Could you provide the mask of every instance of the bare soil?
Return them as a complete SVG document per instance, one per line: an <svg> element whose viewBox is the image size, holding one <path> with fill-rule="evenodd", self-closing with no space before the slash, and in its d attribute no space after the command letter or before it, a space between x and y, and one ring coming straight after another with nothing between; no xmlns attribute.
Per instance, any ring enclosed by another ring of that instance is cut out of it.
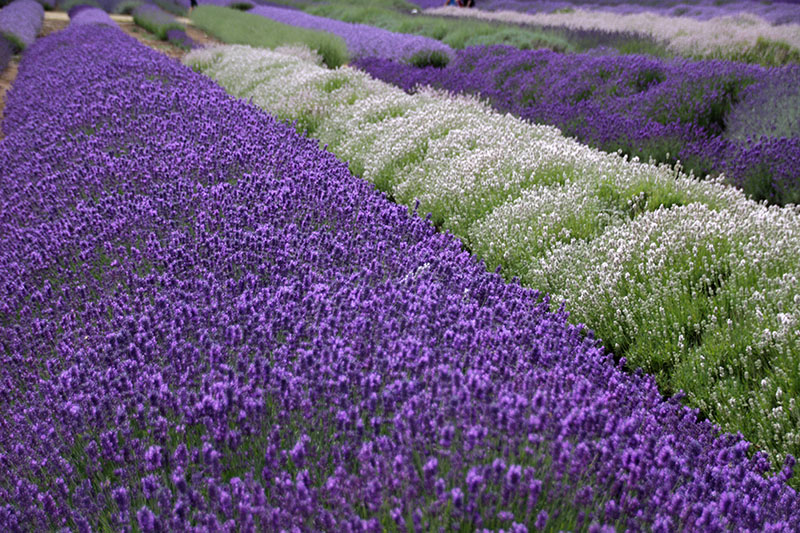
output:
<svg viewBox="0 0 800 533"><path fill-rule="evenodd" d="M144 44L180 62L188 51L167 42L162 41L152 34L135 24L131 16L127 15L111 15L111 17L125 33L135 38ZM19 56L13 57L7 68L0 72L0 123L1 123L6 101L6 95L12 86L18 72ZM69 18L67 14L62 12L45 12L43 24L38 38L44 37L52 33L66 28L69 24ZM203 46L221 43L210 35L191 25L191 20L179 17L179 21L186 25L186 34L195 42ZM0 141L5 136L0 128Z"/></svg>

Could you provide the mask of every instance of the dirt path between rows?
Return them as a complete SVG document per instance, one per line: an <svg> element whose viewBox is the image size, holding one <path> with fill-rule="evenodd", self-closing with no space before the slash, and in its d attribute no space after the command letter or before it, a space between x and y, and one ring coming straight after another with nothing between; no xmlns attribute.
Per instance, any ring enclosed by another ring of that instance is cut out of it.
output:
<svg viewBox="0 0 800 533"><path fill-rule="evenodd" d="M111 17L125 33L135 38L144 44L160 52L177 61L181 61L188 51L167 42L160 41L157 37L136 25L131 15L111 15ZM1 124L6 101L6 96L16 78L18 71L19 55L13 57L7 68L0 72L0 124ZM38 38L44 37L52 33L66 28L69 24L69 16L63 12L45 12L44 20ZM191 25L191 20L184 18L177 19L186 26L186 33L195 43L202 45L221 44L217 39ZM0 126L0 141L5 137Z"/></svg>

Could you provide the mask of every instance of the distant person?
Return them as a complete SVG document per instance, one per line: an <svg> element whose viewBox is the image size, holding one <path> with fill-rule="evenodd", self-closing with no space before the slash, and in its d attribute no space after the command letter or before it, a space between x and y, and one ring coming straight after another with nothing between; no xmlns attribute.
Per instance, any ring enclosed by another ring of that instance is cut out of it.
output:
<svg viewBox="0 0 800 533"><path fill-rule="evenodd" d="M462 0L462 7L474 8L475 4L474 0Z"/></svg>
<svg viewBox="0 0 800 533"><path fill-rule="evenodd" d="M460 5L460 0L458 2L455 0L446 0L445 4L443 5L448 6L456 6Z"/></svg>
<svg viewBox="0 0 800 533"><path fill-rule="evenodd" d="M198 6L197 0L190 0L190 12L195 8Z"/></svg>

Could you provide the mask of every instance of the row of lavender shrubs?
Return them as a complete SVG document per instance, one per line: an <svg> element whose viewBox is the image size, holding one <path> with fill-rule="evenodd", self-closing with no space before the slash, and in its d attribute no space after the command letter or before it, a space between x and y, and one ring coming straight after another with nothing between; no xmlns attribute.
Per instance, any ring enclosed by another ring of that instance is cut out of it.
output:
<svg viewBox="0 0 800 533"><path fill-rule="evenodd" d="M309 14L298 10L260 4L247 12L268 18L282 23L314 30L326 31L342 37L346 43L351 58L379 57L422 66L427 65L445 66L450 60L454 52L449 46L435 39L418 35L398 33L368 25L346 22Z"/></svg>
<svg viewBox="0 0 800 533"><path fill-rule="evenodd" d="M781 205L800 202L800 68L796 65L774 68L723 61L662 60L654 57L586 54L564 54L547 50L521 50L504 46L477 46L458 51L447 68L418 68L378 57L357 59L354 64L377 78L395 84L410 92L425 84L455 92L477 94L501 111L508 111L533 122L556 125L566 135L608 152L620 151L648 160L673 163L680 159L685 169L699 176L724 173L731 182L755 199Z"/></svg>
<svg viewBox="0 0 800 533"><path fill-rule="evenodd" d="M177 20L174 16L155 5L151 4L141 4L132 11L134 22L138 25L156 35L159 39L170 42L184 49L191 49L194 45L192 39L186 34L184 25Z"/></svg>
<svg viewBox="0 0 800 533"><path fill-rule="evenodd" d="M34 0L16 0L0 9L0 36L8 41L14 53L24 50L34 42L41 28L44 16L44 10L41 4Z"/></svg>
<svg viewBox="0 0 800 533"><path fill-rule="evenodd" d="M10 134L0 145L0 291L0 425L0 527L7 530L96 529L156 531L351 531L510 530L791 531L800 521L800 496L786 484L794 469L791 457L778 475L765 477L770 462L738 436L725 435L674 399L664 401L650 376L623 372L583 327L571 325L534 291L507 283L462 249L460 243L350 174L347 165L246 101L230 99L220 87L109 26L74 26L38 41L23 58L2 126Z"/></svg>

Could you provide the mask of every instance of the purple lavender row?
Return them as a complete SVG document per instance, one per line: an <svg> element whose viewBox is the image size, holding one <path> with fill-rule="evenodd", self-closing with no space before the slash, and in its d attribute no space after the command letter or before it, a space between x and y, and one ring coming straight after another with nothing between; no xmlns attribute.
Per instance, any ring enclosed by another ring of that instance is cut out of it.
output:
<svg viewBox="0 0 800 533"><path fill-rule="evenodd" d="M16 51L24 50L34 42L42 24L44 13L42 5L34 0L17 0L0 9L0 34L13 46Z"/></svg>
<svg viewBox="0 0 800 533"><path fill-rule="evenodd" d="M589 54L563 54L547 50L523 50L502 46L477 46L458 51L447 68L417 68L379 58L363 58L353 63L374 76L412 92L417 85L430 85L455 92L477 94L502 111L511 112L534 123L550 124L585 143L609 152L620 150L646 161L651 157L664 163L679 160L697 175L725 173L731 182L758 199L780 204L800 201L800 178L796 170L800 164L800 92L800 66L773 68L723 61L665 60L643 56L612 56ZM780 93L794 92L795 99L775 97ZM764 123L782 124L781 128L768 128Z"/></svg>
<svg viewBox="0 0 800 533"><path fill-rule="evenodd" d="M352 176L344 163L248 103L229 98L220 87L110 27L77 27L41 39L23 59L2 126L11 133L0 145L0 489L0 527L10 530L113 529L221 531L292 530L350 531L503 529L517 532L538 530L789 531L800 521L800 496L786 484L794 462L773 478L763 477L770 463L739 437L723 435L675 399L663 401L651 377L623 373L583 328L567 324L564 312L551 313L536 292L506 283L461 249L460 243Z"/></svg>
<svg viewBox="0 0 800 533"><path fill-rule="evenodd" d="M263 5L253 8L248 12L275 20L282 23L305 28L325 31L338 35L344 39L352 58L367 57L372 56L401 61L408 61L419 55L438 53L449 59L453 54L453 49L437 40L422 36L397 33L367 25L346 22L313 15L296 10Z"/></svg>

